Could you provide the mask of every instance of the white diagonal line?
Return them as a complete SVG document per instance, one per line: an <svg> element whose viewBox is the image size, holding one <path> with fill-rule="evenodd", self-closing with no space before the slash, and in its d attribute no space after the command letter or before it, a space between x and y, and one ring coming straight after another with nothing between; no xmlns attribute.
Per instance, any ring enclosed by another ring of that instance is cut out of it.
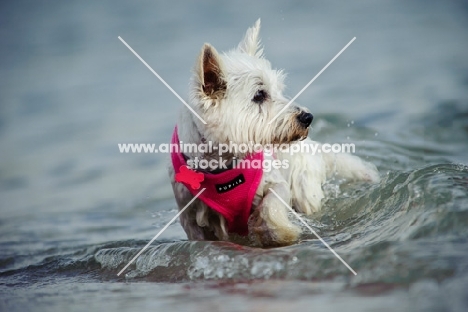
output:
<svg viewBox="0 0 468 312"><path fill-rule="evenodd" d="M330 61L328 63L317 75L310 80L308 84L301 89L298 94L290 100L288 104L284 106L278 114L270 120L268 124L270 124L291 104L312 84L329 66L330 65L350 46L356 38L355 36L354 38Z"/></svg>
<svg viewBox="0 0 468 312"><path fill-rule="evenodd" d="M197 197L207 188L203 188L194 198L192 198L188 204L176 214L176 215L165 227L160 230L158 234L143 248L139 251L131 261L116 275L119 276L123 272L147 249L167 228L185 211L187 207L189 207L191 203L197 199Z"/></svg>
<svg viewBox="0 0 468 312"><path fill-rule="evenodd" d="M288 209L306 226L323 244L341 261L354 275L358 275L357 274L339 255L321 238L304 220L286 203L271 187L270 190Z"/></svg>
<svg viewBox="0 0 468 312"><path fill-rule="evenodd" d="M179 96L177 92L171 88L171 86L158 74L139 56L139 54L134 51L119 35L118 38L136 57L154 74L171 92L198 118L199 119L205 124L208 124L189 106L183 98Z"/></svg>

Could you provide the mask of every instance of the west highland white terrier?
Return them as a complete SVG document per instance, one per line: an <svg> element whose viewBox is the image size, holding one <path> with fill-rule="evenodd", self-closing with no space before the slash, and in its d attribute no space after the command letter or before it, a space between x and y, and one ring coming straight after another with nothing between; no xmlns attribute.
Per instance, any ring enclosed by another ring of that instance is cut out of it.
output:
<svg viewBox="0 0 468 312"><path fill-rule="evenodd" d="M347 181L360 181L378 182L379 176L375 166L349 154L339 153L291 153L276 149L272 152L235 149L231 146L259 144L263 146L273 146L277 144L314 144L320 149L322 145L307 138L313 116L306 108L293 104L282 110L290 101L282 94L284 76L282 72L271 68L270 62L264 58L259 38L260 20L248 29L244 38L234 50L220 55L210 44L204 44L195 67L191 85L189 106L207 123L203 122L189 109L183 109L172 137L172 143L181 148L171 153L172 164L169 171L173 189L179 210L186 206L197 194L201 193L180 216L181 224L190 240L216 240L231 241L246 245L267 247L288 245L298 241L302 230L290 221L287 208L278 196L298 212L308 215L320 211L324 194L322 186L329 177L338 177ZM206 147L185 151L182 144ZM263 165L259 166L238 166L239 161ZM211 164L209 168L201 168L193 165L202 162ZM276 165L265 168L266 160ZM230 146L228 150L221 145Z"/></svg>

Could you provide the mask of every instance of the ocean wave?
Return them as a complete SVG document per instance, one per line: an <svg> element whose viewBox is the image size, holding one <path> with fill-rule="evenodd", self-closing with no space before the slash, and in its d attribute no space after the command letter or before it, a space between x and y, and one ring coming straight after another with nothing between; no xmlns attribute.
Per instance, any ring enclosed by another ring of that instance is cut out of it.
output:
<svg viewBox="0 0 468 312"><path fill-rule="evenodd" d="M468 169L462 165L443 164L425 167L417 170L391 173L378 185L341 186L341 195L325 202L323 214L305 217L323 238L358 274L350 283L356 285L378 282L404 284L416 281L422 277L440 280L466 270L468 265L463 264L468 248ZM303 280L350 278L352 274L313 234L305 233L300 242L292 246L268 249L246 247L227 242L193 241L158 241L151 246L120 276L116 275L141 249L147 242L141 241L117 241L99 245L82 246L65 254L57 254L43 258L39 263L18 269L4 271L1 275L17 275L21 277L42 276L42 272L62 276L74 275L78 273L105 280L137 280L165 282L212 280L247 280L270 279ZM7 265L11 263L11 257L2 257L0 263Z"/></svg>

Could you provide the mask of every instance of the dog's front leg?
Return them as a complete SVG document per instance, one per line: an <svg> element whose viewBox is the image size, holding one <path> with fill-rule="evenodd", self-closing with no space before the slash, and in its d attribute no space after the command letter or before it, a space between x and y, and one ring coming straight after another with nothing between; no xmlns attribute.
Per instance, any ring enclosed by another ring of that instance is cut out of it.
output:
<svg viewBox="0 0 468 312"><path fill-rule="evenodd" d="M287 203L290 203L290 191L288 185L277 169L270 172L265 172L260 185L257 191L252 214L249 219L249 228L250 238L255 245L266 247L289 245L296 242L301 231L298 227L291 223L288 217L288 208L281 201L278 196ZM258 205L254 205L257 201ZM272 189L276 194L271 191Z"/></svg>
<svg viewBox="0 0 468 312"><path fill-rule="evenodd" d="M326 180L326 165L321 155L313 155L299 152L295 153L277 151L277 158L283 162L287 161L290 166L281 169L282 174L290 187L293 207L297 211L308 215L321 210L322 200L324 196L322 185Z"/></svg>
<svg viewBox="0 0 468 312"><path fill-rule="evenodd" d="M288 152L278 152L277 157L282 161L287 160L289 163L289 168L282 170L283 175L290 185L294 208L298 211L308 215L321 210L322 200L324 196L322 185L328 179L333 178L344 179L348 181L360 181L379 182L379 177L378 172L373 164L364 161L358 157L353 155L342 153L319 153L322 149L322 145L307 138L303 143L309 146L307 153L298 149L293 154L293 149ZM309 147L315 147L314 149Z"/></svg>

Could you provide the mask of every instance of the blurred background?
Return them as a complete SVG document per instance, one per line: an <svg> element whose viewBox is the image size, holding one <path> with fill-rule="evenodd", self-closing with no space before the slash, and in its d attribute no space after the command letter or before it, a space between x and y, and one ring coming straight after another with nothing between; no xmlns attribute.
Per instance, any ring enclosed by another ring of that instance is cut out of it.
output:
<svg viewBox="0 0 468 312"><path fill-rule="evenodd" d="M464 1L229 1L3 1L0 9L0 310L108 309L153 308L279 310L285 307L345 308L358 311L374 308L466 311L468 279L468 167L468 3ZM117 143L168 143L182 103L116 38L120 36L185 99L192 68L204 42L210 42L219 52L235 48L245 32L260 17L262 21L261 35L267 60L288 74L286 95L292 97L355 36L356 40L296 101L309 108L315 117L311 137L319 142L356 142L357 154L377 165L383 180L379 186L325 186L331 192L323 213L309 220L359 273L354 278L312 235L296 246L262 251L245 248L240 251L225 243L188 242L179 224L172 225L141 260L131 267L126 277L115 277L116 272L174 216L177 211L166 170L169 156L158 154L120 154Z"/></svg>

